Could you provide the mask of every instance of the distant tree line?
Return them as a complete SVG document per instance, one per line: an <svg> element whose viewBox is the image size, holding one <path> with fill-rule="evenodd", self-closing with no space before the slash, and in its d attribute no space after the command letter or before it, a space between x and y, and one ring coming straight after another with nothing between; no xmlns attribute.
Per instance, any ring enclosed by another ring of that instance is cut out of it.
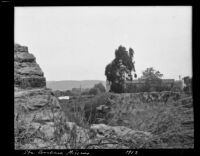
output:
<svg viewBox="0 0 200 156"><path fill-rule="evenodd" d="M58 90L54 91L54 95L58 97L63 96L73 96L88 95L96 95L102 93L104 93L106 90L103 84L101 83L97 83L99 84L95 84L92 88L73 88L70 90L62 91Z"/></svg>
<svg viewBox="0 0 200 156"><path fill-rule="evenodd" d="M99 84L95 84L94 87L89 90L89 95L95 95L106 92L106 90L103 84L101 83L97 83Z"/></svg>

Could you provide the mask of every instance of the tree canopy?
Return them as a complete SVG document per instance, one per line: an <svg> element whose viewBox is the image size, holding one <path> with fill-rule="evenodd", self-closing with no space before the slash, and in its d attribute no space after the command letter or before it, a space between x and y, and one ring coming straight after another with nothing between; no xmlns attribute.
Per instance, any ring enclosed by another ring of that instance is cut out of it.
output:
<svg viewBox="0 0 200 156"><path fill-rule="evenodd" d="M133 49L131 48L130 47L128 52L126 49L126 48L120 45L115 51L115 57L113 61L105 67L105 74L107 78L108 81L112 83L111 84L110 91L113 92L120 93L124 92L124 85L126 80L131 80L133 79L132 74L132 72L135 72L135 65L134 67L135 62L133 61L134 53ZM134 74L135 77L138 77L136 76L138 75Z"/></svg>
<svg viewBox="0 0 200 156"><path fill-rule="evenodd" d="M141 78L144 79L159 79L163 77L163 73L162 75L159 71L156 71L153 67L149 67L151 68L148 68L144 71L143 72Z"/></svg>
<svg viewBox="0 0 200 156"><path fill-rule="evenodd" d="M89 94L94 95L96 95L100 93L104 93L106 90L103 84L101 83L97 83L99 84L95 84L94 87L89 90Z"/></svg>
<svg viewBox="0 0 200 156"><path fill-rule="evenodd" d="M152 67L150 67L148 68L142 72L141 80L142 79L146 80L145 81L145 84L142 89L144 91L160 91L165 88L162 87L162 82L161 78L163 77L163 74L159 73L161 72L156 70Z"/></svg>

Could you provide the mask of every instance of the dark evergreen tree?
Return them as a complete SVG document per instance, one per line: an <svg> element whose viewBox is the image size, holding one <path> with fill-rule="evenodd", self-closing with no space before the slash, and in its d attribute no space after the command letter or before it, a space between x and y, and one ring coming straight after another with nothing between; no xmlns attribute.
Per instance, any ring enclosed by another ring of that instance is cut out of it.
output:
<svg viewBox="0 0 200 156"><path fill-rule="evenodd" d="M132 78L133 80L131 71L135 72L135 68L134 63L136 62L133 62L134 52L132 48L129 48L129 53L124 46L119 46L118 49L115 50L115 58L111 63L106 66L105 70L105 74L107 78L107 82L108 80L111 84L110 91L112 92L121 93L125 92L125 82L126 80L130 80L131 82ZM138 75L134 74L135 77L138 77L136 76Z"/></svg>

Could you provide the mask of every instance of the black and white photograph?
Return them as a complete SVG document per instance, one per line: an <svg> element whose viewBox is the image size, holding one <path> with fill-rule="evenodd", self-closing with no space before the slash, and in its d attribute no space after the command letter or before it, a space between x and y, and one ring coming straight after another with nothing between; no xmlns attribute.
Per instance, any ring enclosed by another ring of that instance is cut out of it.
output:
<svg viewBox="0 0 200 156"><path fill-rule="evenodd" d="M193 81L192 58L192 6L179 6L52 6L14 7L14 142L15 150L50 149L64 150L69 149L194 149L194 116L192 79Z"/></svg>

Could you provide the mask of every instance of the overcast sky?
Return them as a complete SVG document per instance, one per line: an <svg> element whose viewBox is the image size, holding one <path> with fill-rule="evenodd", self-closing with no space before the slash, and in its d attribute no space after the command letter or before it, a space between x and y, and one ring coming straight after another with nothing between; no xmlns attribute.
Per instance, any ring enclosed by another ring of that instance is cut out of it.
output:
<svg viewBox="0 0 200 156"><path fill-rule="evenodd" d="M29 52L35 55L37 63L39 64L43 71L47 81L56 80L107 80L104 74L106 65L114 59L114 51L121 45L125 46L128 50L130 46L135 52L135 64L136 72L140 77L142 72L148 67L152 67L164 74L164 78L171 78L178 79L178 75L187 76L192 76L191 39L191 26L192 8L188 6L170 7L151 7L146 7L15 7L15 42L29 47Z"/></svg>

